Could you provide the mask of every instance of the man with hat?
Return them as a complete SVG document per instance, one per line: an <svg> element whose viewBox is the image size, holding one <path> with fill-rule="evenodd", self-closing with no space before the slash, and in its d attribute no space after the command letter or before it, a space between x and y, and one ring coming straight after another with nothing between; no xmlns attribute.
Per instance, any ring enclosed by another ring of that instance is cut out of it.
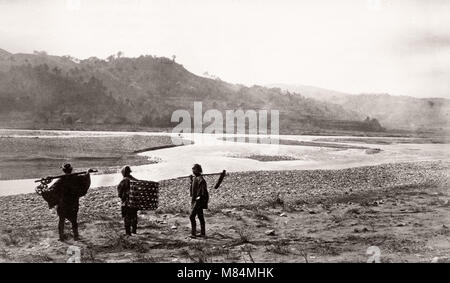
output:
<svg viewBox="0 0 450 283"><path fill-rule="evenodd" d="M196 230L196 217L198 217L200 224L201 228L200 237L206 237L206 230L203 209L207 209L208 207L209 196L207 188L207 184L205 180L202 175L202 168L200 164L195 164L192 169L193 174L194 176L191 175L190 195L191 197L191 212L190 216L191 228L191 237L197 237Z"/></svg>
<svg viewBox="0 0 450 283"><path fill-rule="evenodd" d="M79 240L77 217L79 208L79 198L86 195L91 183L90 174L93 170L90 168L86 174L78 175L71 175L73 168L70 163L65 163L62 167L62 171L67 175L57 180L52 186L56 191L58 196L57 211L59 218L58 229L60 241L64 241L67 238L64 234L64 225L66 219L70 221L72 225L74 240Z"/></svg>
<svg viewBox="0 0 450 283"><path fill-rule="evenodd" d="M138 180L132 176L131 173L132 172L130 166L125 166L121 169L121 173L123 177L122 181L119 184L117 188L118 192L118 196L121 200L122 205L121 208L121 213L124 220L125 231L127 236L130 236L137 233L137 224L138 220L137 213L138 209L131 206L129 202L130 190L130 180Z"/></svg>

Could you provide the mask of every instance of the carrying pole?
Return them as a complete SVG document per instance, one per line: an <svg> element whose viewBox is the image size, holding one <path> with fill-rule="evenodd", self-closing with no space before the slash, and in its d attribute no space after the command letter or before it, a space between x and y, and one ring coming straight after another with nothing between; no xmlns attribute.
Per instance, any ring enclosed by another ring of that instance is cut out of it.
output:
<svg viewBox="0 0 450 283"><path fill-rule="evenodd" d="M68 174L61 175L55 176L51 176L39 179L34 181L35 183L42 182L48 182L54 179L58 179L63 177L72 176L80 175L90 173L94 173L99 171L95 169L94 169L90 171L79 172Z"/></svg>
<svg viewBox="0 0 450 283"><path fill-rule="evenodd" d="M226 170L221 171L223 172L202 174L202 176L212 176L219 175L219 178L214 187L216 189L218 189L221 184L226 176L228 176L228 174L226 171ZM194 177L193 175L189 175L187 176L183 176L175 178L173 179L181 179ZM170 180L160 180L162 181L157 182L161 184L161 186L165 186L163 185L168 183L165 182L170 182ZM171 180L173 180L172 178Z"/></svg>
<svg viewBox="0 0 450 283"><path fill-rule="evenodd" d="M221 175L228 176L228 173L226 173L226 170L224 170L221 172L213 173L201 174L201 176L208 176ZM193 177L193 175L189 175L185 176L177 177L174 179L180 179Z"/></svg>

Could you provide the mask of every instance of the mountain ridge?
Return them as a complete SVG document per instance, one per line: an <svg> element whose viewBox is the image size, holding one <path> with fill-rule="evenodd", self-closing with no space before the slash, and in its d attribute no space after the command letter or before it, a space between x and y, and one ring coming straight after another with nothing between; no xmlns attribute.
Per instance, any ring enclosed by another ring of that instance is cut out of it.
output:
<svg viewBox="0 0 450 283"><path fill-rule="evenodd" d="M206 78L193 74L173 59L148 55L131 58L123 57L121 52L110 56L105 60L94 57L82 60L69 56L59 56L49 55L43 51L36 51L32 54L12 54L5 51L0 58L0 99L5 106L0 109L0 115L5 122L14 117L20 120L30 120L47 123L52 121L70 124L76 121L85 123L116 124L123 123L144 125L154 127L172 127L171 114L178 109L184 109L193 112L193 101L202 101L205 110L213 108L223 111L233 109L276 109L280 111L280 128L290 132L328 128L339 130L378 131L383 129L377 121L368 124L366 118L367 114L336 103L285 92L278 89L255 85L250 87L225 82L217 78ZM95 105L96 97L108 106Z"/></svg>
<svg viewBox="0 0 450 283"><path fill-rule="evenodd" d="M351 109L363 115L364 114L379 120L381 124L389 128L416 130L435 129L440 128L448 130L450 118L450 99L439 97L431 97L427 98L402 95L394 95L386 93L368 93L352 94L325 89L311 86L282 84L270 84L267 86L277 87L283 91L295 93L327 102L331 102L340 105L346 109Z"/></svg>

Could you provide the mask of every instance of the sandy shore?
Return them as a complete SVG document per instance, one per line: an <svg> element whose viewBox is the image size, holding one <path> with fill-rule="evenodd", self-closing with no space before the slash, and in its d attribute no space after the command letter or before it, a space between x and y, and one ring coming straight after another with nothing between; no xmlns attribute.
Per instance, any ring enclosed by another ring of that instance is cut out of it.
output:
<svg viewBox="0 0 450 283"><path fill-rule="evenodd" d="M366 248L374 245L380 248L382 262L427 262L432 260L449 261L450 247L450 223L449 198L450 162L429 162L392 164L335 170L283 171L243 172L230 174L218 190L211 189L210 209L206 213L209 237L205 240L194 240L187 238L189 231L189 221L187 217L189 206L188 185L185 180L170 180L161 188L159 209L155 212L140 213L139 234L129 239L123 236L119 202L114 187L92 188L86 197L81 200L80 215L80 229L83 239L78 243L71 239L66 243L58 242L56 228L57 218L54 211L48 209L45 202L36 194L30 194L0 197L0 261L39 262L59 262L68 260L67 250L70 245L80 246L83 261L168 262L188 262L197 261L220 262L281 262L367 261ZM213 186L216 180L208 177L209 188ZM67 233L71 230L68 224Z"/></svg>

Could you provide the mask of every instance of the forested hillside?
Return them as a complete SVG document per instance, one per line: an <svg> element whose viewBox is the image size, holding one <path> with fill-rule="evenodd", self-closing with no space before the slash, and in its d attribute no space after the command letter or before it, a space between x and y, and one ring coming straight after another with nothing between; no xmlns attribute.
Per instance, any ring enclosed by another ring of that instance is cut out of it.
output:
<svg viewBox="0 0 450 283"><path fill-rule="evenodd" d="M198 76L190 72L172 59L147 55L136 58L127 58L122 56L121 52L104 60L93 57L82 61L69 56L51 56L42 51L31 54L13 54L0 50L0 112L3 122L11 119L31 121L38 123L62 123L67 126L75 123L107 125L124 124L154 127L169 127L174 125L169 121L173 111L177 109L193 110L193 101L203 101L203 111L213 108L221 110L252 109L275 109L280 111L280 129L320 129L322 124L332 128L339 129L342 121L346 129L353 128L360 130L380 130L380 127L372 127L373 123L363 122L366 116L333 103L321 101L291 93L286 93L277 88L270 88L259 86L248 87L224 82L219 79L212 79Z"/></svg>

